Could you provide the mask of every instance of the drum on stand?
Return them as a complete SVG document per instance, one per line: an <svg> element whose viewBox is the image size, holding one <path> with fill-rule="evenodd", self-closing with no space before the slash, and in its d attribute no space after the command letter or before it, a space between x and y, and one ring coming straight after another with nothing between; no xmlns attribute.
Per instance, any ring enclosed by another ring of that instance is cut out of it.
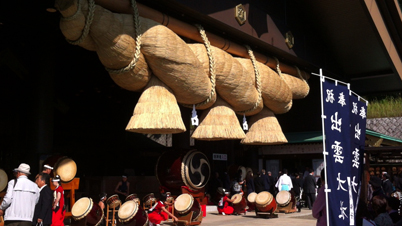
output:
<svg viewBox="0 0 402 226"><path fill-rule="evenodd" d="M143 197L143 201L144 209L148 209L152 208L152 207L157 200L156 199L154 195L154 193L151 193L147 194L147 195Z"/></svg>
<svg viewBox="0 0 402 226"><path fill-rule="evenodd" d="M2 169L0 169L0 192L1 192L7 187L8 181L8 177L6 172Z"/></svg>
<svg viewBox="0 0 402 226"><path fill-rule="evenodd" d="M116 194L115 194L111 196L106 200L106 202L109 206L111 208L115 208L121 204L121 200L120 200L118 195Z"/></svg>
<svg viewBox="0 0 402 226"><path fill-rule="evenodd" d="M237 165L232 165L228 167L228 174L231 180L238 176L238 173L241 172L240 175L241 173L241 180L245 180L247 172L246 167Z"/></svg>
<svg viewBox="0 0 402 226"><path fill-rule="evenodd" d="M75 177L77 170L77 166L75 162L75 161L68 157L64 156L56 155L55 155L48 157L43 163L43 165L48 165L52 167L53 167L53 171L52 171L50 176L53 177L59 174L61 182L66 183L68 183L72 181Z"/></svg>
<svg viewBox="0 0 402 226"><path fill-rule="evenodd" d="M233 204L234 212L239 213L244 213L247 206L246 199L240 194L236 194L231 197L232 201L233 199Z"/></svg>
<svg viewBox="0 0 402 226"><path fill-rule="evenodd" d="M126 201L132 201L130 200L135 201L138 205L142 204L140 202L140 200L137 195L138 194L133 193L133 194L128 195L125 200Z"/></svg>
<svg viewBox="0 0 402 226"><path fill-rule="evenodd" d="M200 205L197 200L193 198L190 194L180 194L176 199L174 203L175 215L178 218L187 216L192 213L191 222L195 221L200 217L202 213Z"/></svg>
<svg viewBox="0 0 402 226"><path fill-rule="evenodd" d="M278 194L276 196L276 201L279 207L287 207L292 200L294 205L295 203L294 198L292 194L290 192L282 190L283 191L278 192Z"/></svg>
<svg viewBox="0 0 402 226"><path fill-rule="evenodd" d="M160 184L168 189L172 192L176 193L181 194L181 186L186 186L191 189L196 191L201 189L205 187L209 180L210 176L210 165L208 159L202 152L195 150L189 151L169 151L162 154L159 158L156 165L156 175L158 180Z"/></svg>
<svg viewBox="0 0 402 226"><path fill-rule="evenodd" d="M250 192L252 193L248 194L247 199L249 210L254 210L255 208L255 202L257 194L256 192Z"/></svg>
<svg viewBox="0 0 402 226"><path fill-rule="evenodd" d="M135 221L135 225L142 226L148 225L148 217L146 213L141 207L140 205L133 200L128 200L130 201L126 201L123 205L122 204L118 211L118 218L121 223L128 224Z"/></svg>
<svg viewBox="0 0 402 226"><path fill-rule="evenodd" d="M86 220L86 225L91 226L95 226L99 225L102 221L104 217L104 215L103 211L100 206L96 203L93 202L91 198L83 197L78 200L73 206L71 211L73 219L77 221L81 220L85 218Z"/></svg>
<svg viewBox="0 0 402 226"><path fill-rule="evenodd" d="M255 199L257 209L262 212L271 212L271 213L275 212L277 208L277 204L274 198L271 193L267 192L268 191L265 191L258 193Z"/></svg>

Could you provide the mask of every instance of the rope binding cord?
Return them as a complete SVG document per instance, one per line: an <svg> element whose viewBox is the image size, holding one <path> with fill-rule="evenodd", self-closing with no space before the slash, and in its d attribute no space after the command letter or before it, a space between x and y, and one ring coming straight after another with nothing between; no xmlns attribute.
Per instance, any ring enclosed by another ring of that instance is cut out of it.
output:
<svg viewBox="0 0 402 226"><path fill-rule="evenodd" d="M140 30L141 30L140 19L138 10L137 5L135 0L131 0L131 5L133 9L133 20L135 36L135 42L136 48L133 59L132 60L126 67L119 69L115 69L105 68L109 73L116 74L120 74L125 72L130 71L135 67L139 59L141 52L140 53L141 45L141 40L142 34Z"/></svg>
<svg viewBox="0 0 402 226"><path fill-rule="evenodd" d="M95 1L93 0L88 0L88 5L89 3L88 10L88 14L86 18L84 19L86 20L85 23L83 30L80 37L76 40L72 40L66 39L67 41L68 42L73 45L78 45L82 43L88 35L89 33L90 27L93 21L94 14L95 8ZM70 21L76 18L77 17L79 12L81 12L81 4L80 0L77 0L77 10L72 16L68 17L62 17L61 19L66 21Z"/></svg>
<svg viewBox="0 0 402 226"><path fill-rule="evenodd" d="M279 64L280 64L279 59L275 57L274 57L277 63L276 69L277 71L279 76L284 80L283 75L282 77L282 72L281 72Z"/></svg>
<svg viewBox="0 0 402 226"><path fill-rule="evenodd" d="M209 60L209 68L210 76L211 88L211 92L208 98L204 101L200 103L196 104L194 104L194 107L196 107L204 105L210 102L215 94L216 80L216 74L215 69L216 67L214 58L212 52L211 45L207 37L206 33L204 29L201 25L197 24L194 25L197 27L204 42L204 45L206 49ZM188 107L193 107L193 105L183 104L181 105Z"/></svg>
<svg viewBox="0 0 402 226"><path fill-rule="evenodd" d="M262 99L261 86L261 80L258 67L257 64L257 62L254 55L252 50L251 50L250 46L246 45L245 47L246 47L252 63L253 65L255 77L256 84L256 88L258 93L258 99L257 101L252 108L244 111L237 111L237 113L245 114L245 113L253 111L258 107Z"/></svg>

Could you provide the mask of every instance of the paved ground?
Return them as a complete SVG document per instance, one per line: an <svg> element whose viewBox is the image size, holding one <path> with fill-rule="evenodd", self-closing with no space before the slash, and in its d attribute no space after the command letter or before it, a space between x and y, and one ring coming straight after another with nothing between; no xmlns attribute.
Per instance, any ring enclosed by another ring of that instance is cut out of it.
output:
<svg viewBox="0 0 402 226"><path fill-rule="evenodd" d="M248 226L253 225L258 226L262 225L289 226L316 226L316 219L313 218L311 214L311 210L306 209L302 209L301 212L289 213L290 214L281 213L277 213L279 218L264 219L256 216L254 212L249 212L245 215L241 215L235 216L234 215L226 216L218 215L218 211L208 212L206 217L202 221L201 226L223 225L227 225ZM165 223L164 225L170 225L172 224Z"/></svg>

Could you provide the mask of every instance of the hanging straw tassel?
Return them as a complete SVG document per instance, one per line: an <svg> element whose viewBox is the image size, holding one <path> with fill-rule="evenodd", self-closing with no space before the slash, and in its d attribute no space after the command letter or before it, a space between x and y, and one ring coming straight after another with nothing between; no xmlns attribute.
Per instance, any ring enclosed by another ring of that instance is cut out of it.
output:
<svg viewBox="0 0 402 226"><path fill-rule="evenodd" d="M176 99L170 88L169 88L155 76L152 76L150 81L141 95L135 108L134 113L129 122L126 128L127 131L148 134L171 134L184 132L186 131Z"/></svg>
<svg viewBox="0 0 402 226"><path fill-rule="evenodd" d="M255 115L250 118L250 126L249 131L246 135L246 138L241 141L242 144L253 145L273 145L286 143L288 142L286 138L283 133L278 121L272 111L265 107L264 107L262 111L256 115Z"/></svg>
<svg viewBox="0 0 402 226"><path fill-rule="evenodd" d="M192 138L200 140L208 140L210 141L215 140L219 140L242 139L246 137L243 131L236 115L229 105L229 104L219 97L218 97L216 102L211 108L204 111L201 116L200 124L193 133Z"/></svg>

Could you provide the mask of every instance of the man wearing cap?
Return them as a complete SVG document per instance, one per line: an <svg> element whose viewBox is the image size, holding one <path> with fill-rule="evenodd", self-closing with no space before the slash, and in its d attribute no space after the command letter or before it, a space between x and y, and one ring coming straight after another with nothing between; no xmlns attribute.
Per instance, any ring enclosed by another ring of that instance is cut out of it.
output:
<svg viewBox="0 0 402 226"><path fill-rule="evenodd" d="M21 163L18 168L14 169L17 173L17 179L9 181L8 185L7 192L0 207L0 216L3 215L5 210L7 210L4 217L5 225L8 226L30 226L33 219L35 206L38 201L39 197L39 189L37 185L26 177L30 174L30 165L23 163Z"/></svg>
<svg viewBox="0 0 402 226"><path fill-rule="evenodd" d="M42 172L47 174L50 175L53 169L54 168L50 166L45 164L43 167L43 171Z"/></svg>

